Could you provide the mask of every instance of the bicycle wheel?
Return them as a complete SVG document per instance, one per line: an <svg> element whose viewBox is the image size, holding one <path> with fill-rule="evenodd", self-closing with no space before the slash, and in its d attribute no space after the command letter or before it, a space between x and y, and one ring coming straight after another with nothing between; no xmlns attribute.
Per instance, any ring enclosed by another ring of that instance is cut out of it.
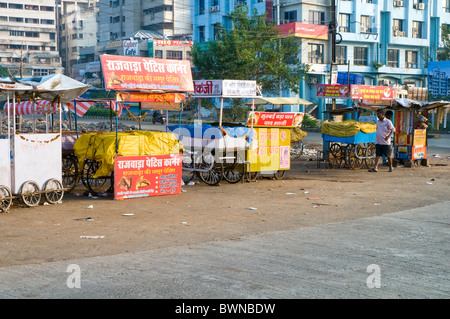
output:
<svg viewBox="0 0 450 319"><path fill-rule="evenodd" d="M242 164L238 165L237 165L232 169L230 169L224 168L224 175L223 177L227 182L232 183L236 183L240 181L241 181L244 176L244 165Z"/></svg>
<svg viewBox="0 0 450 319"><path fill-rule="evenodd" d="M328 165L326 165L330 168L337 168L341 167L341 164L344 158L345 158L344 153L345 155L345 148L343 148L340 144L336 143L332 143L329 148L328 153Z"/></svg>
<svg viewBox="0 0 450 319"><path fill-rule="evenodd" d="M22 184L22 185L19 191L19 194L22 201L25 205L31 207L38 206L41 199L41 196L40 189L37 183L33 181L27 181Z"/></svg>
<svg viewBox="0 0 450 319"><path fill-rule="evenodd" d="M207 171L198 171L198 175L201 180L207 184L211 186L217 185L222 181L224 174L224 170L223 163L218 163L213 161L215 160L213 155L209 155L204 157L201 164L200 163L199 168ZM210 166L214 162L213 167Z"/></svg>
<svg viewBox="0 0 450 319"><path fill-rule="evenodd" d="M189 182L193 179L195 175L195 171L193 169L195 168L193 155L183 155L182 170L182 179L185 184Z"/></svg>
<svg viewBox="0 0 450 319"><path fill-rule="evenodd" d="M256 181L258 178L260 174L258 173L260 172L247 172L246 176L248 181L251 182Z"/></svg>
<svg viewBox="0 0 450 319"><path fill-rule="evenodd" d="M73 190L73 189L77 184L79 179L78 166L78 161L76 157L74 155L70 154L64 154L62 160L62 182L63 186L67 189L66 192L69 192Z"/></svg>
<svg viewBox="0 0 450 319"><path fill-rule="evenodd" d="M357 170L361 168L364 155L364 151L362 146L359 144L352 144L349 148L347 153L346 162L349 167L355 170Z"/></svg>
<svg viewBox="0 0 450 319"><path fill-rule="evenodd" d="M6 212L9 208L12 202L11 193L10 189L6 186L2 185L0 185L0 212Z"/></svg>
<svg viewBox="0 0 450 319"><path fill-rule="evenodd" d="M55 204L62 200L64 193L63 188L61 182L56 179L50 179L45 183L44 188L45 193L44 194L47 201L51 204Z"/></svg>

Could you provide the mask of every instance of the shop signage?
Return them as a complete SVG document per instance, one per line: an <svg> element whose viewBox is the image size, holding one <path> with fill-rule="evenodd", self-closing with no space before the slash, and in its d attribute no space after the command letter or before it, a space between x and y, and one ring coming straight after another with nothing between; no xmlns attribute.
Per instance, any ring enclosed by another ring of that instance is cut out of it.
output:
<svg viewBox="0 0 450 319"><path fill-rule="evenodd" d="M349 89L349 85L329 84L318 84L317 87L317 97L332 98L348 98Z"/></svg>
<svg viewBox="0 0 450 319"><path fill-rule="evenodd" d="M186 95L179 93L155 93L133 92L121 92L116 92L116 100L124 102L141 102L141 109L145 110L149 109L168 110L181 110L181 104L185 99Z"/></svg>
<svg viewBox="0 0 450 319"><path fill-rule="evenodd" d="M193 41L181 40L173 40L157 39L153 39L154 45L161 46L185 46L190 47L193 45Z"/></svg>
<svg viewBox="0 0 450 319"><path fill-rule="evenodd" d="M196 80L194 82L195 96L207 96L218 97L222 96L227 97L256 97L257 93L257 88L256 81L234 80Z"/></svg>
<svg viewBox="0 0 450 319"><path fill-rule="evenodd" d="M425 159L427 154L427 147L424 145L414 145L416 146L412 146L412 160L423 159Z"/></svg>
<svg viewBox="0 0 450 319"><path fill-rule="evenodd" d="M124 40L123 43L123 48L124 56L132 56L136 57L139 56L139 44L138 40Z"/></svg>
<svg viewBox="0 0 450 319"><path fill-rule="evenodd" d="M393 87L385 86L380 86L358 85L351 85L351 99L370 100L376 100L389 101L393 100L394 94Z"/></svg>
<svg viewBox="0 0 450 319"><path fill-rule="evenodd" d="M170 91L193 92L194 88L192 78L190 62L186 60L178 60L158 59L139 57L132 57L109 55L100 55L104 78L105 88L108 90L147 90Z"/></svg>
<svg viewBox="0 0 450 319"><path fill-rule="evenodd" d="M305 38L319 39L324 40L328 40L328 26L324 25L305 24L303 23L294 22L290 23L274 26L281 31L281 37L286 37L291 36Z"/></svg>
<svg viewBox="0 0 450 319"><path fill-rule="evenodd" d="M261 127L300 127L303 121L304 113L296 112L297 113L279 112L249 112L246 126Z"/></svg>
<svg viewBox="0 0 450 319"><path fill-rule="evenodd" d="M182 154L169 154L171 155L125 156L119 156L115 158L114 171L114 194L116 200L143 197L162 195L169 195L181 193L182 170Z"/></svg>

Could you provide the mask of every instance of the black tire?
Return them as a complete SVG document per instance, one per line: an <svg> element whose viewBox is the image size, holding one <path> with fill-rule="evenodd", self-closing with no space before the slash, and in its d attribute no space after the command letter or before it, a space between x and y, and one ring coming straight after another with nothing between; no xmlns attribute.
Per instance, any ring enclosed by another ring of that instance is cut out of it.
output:
<svg viewBox="0 0 450 319"><path fill-rule="evenodd" d="M108 176L102 176L95 178L93 177L98 169L100 167L101 163L96 161L91 161L87 169L86 176L86 181L88 189L90 190L94 193L106 192L112 190L113 186L112 178L112 174Z"/></svg>
<svg viewBox="0 0 450 319"><path fill-rule="evenodd" d="M287 170L278 170L278 171L274 173L274 179L279 180L283 179L285 175L286 171Z"/></svg>
<svg viewBox="0 0 450 319"><path fill-rule="evenodd" d="M71 192L78 183L79 180L78 163L77 157L71 154L64 154L62 160L62 183L67 192Z"/></svg>
<svg viewBox="0 0 450 319"><path fill-rule="evenodd" d="M209 155L206 159L204 158L200 164L199 169L209 169L205 172L198 171L198 176L202 181L208 185L213 186L217 185L222 181L224 174L224 170L223 163L219 163L215 162L212 168L210 169L211 164L211 160L214 161L214 157L213 155Z"/></svg>
<svg viewBox="0 0 450 319"><path fill-rule="evenodd" d="M182 170L182 179L185 184L186 184L192 180L195 177L196 173L195 171L186 169L194 169L195 165L194 160L192 155L189 156L183 155Z"/></svg>

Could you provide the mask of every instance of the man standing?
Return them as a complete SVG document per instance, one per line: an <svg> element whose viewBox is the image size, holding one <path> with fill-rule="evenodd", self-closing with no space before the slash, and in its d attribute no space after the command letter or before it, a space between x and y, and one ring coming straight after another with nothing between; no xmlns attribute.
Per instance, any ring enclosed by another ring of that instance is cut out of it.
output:
<svg viewBox="0 0 450 319"><path fill-rule="evenodd" d="M369 170L369 172L378 172L378 166L380 159L383 154L388 159L389 167L389 172L393 172L393 161L391 149L391 135L395 132L395 128L390 120L386 118L382 109L378 109L377 114L378 120L376 124L376 135L375 144L376 148L375 167Z"/></svg>

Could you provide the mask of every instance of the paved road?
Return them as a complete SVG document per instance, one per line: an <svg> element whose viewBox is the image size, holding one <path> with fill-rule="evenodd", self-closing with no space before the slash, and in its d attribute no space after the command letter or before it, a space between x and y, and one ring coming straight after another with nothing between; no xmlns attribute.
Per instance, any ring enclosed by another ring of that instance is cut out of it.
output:
<svg viewBox="0 0 450 319"><path fill-rule="evenodd" d="M287 299L298 298L428 298L447 299L450 295L450 274L448 266L450 262L450 200L426 207L379 216L286 231L274 232L228 241L219 241L126 254L40 264L0 268L0 298L79 298L83 299L100 298L196 299L263 298ZM67 267L72 264L78 265L79 271L67 272ZM68 288L67 281L70 275L69 283L73 288ZM74 279L78 273L80 280Z"/></svg>

